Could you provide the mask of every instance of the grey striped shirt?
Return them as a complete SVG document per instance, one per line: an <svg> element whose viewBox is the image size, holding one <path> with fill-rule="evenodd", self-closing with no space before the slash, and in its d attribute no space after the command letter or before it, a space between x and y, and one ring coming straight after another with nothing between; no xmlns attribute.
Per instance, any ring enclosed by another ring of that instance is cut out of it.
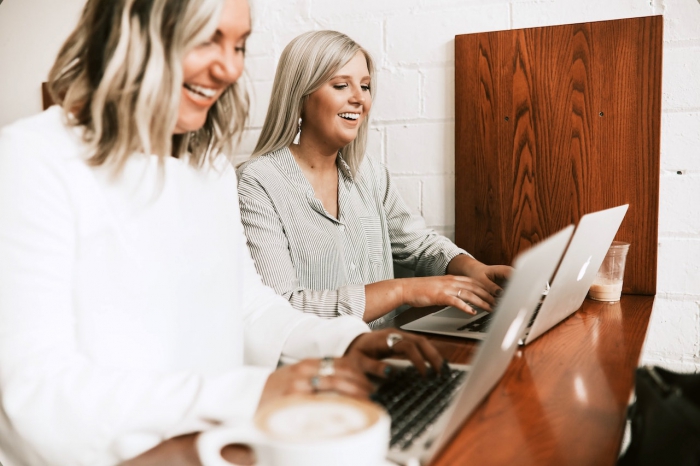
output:
<svg viewBox="0 0 700 466"><path fill-rule="evenodd" d="M393 185L387 168L366 156L354 178L342 157L338 157L339 184L338 189L339 219L327 213L288 148L284 149L249 160L238 169L238 188L241 216L248 243L256 268L264 283L289 300L296 309L330 318L342 315L353 315L362 318L365 308L364 285L393 278L393 262L415 271L418 276L443 275L451 259L464 251L443 236L426 227L421 217L413 216Z"/></svg>

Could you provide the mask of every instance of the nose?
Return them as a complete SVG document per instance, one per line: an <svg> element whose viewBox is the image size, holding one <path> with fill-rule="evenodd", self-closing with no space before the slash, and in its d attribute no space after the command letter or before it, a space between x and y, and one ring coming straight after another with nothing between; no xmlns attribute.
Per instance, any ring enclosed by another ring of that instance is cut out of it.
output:
<svg viewBox="0 0 700 466"><path fill-rule="evenodd" d="M227 84L231 84L237 81L243 73L244 65L244 54L232 48L228 48L222 51L220 55L214 64L212 72L215 78Z"/></svg>
<svg viewBox="0 0 700 466"><path fill-rule="evenodd" d="M365 96L363 90L361 86L353 86L353 91L351 95L351 102L354 103L360 104L364 104L365 100Z"/></svg>

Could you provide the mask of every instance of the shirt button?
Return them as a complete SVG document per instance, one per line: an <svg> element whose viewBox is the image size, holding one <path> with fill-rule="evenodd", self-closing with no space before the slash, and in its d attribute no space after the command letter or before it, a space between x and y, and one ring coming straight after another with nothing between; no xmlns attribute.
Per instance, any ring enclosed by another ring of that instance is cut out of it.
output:
<svg viewBox="0 0 700 466"><path fill-rule="evenodd" d="M338 225L340 226L338 227L341 232L344 232L345 230L345 226L341 224L342 225Z"/></svg>

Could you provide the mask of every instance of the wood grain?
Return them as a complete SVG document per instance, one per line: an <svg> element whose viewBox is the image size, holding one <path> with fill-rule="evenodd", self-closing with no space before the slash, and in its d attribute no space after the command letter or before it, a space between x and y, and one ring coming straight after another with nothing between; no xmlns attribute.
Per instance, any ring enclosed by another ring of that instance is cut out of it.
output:
<svg viewBox="0 0 700 466"><path fill-rule="evenodd" d="M483 261L491 264L511 263L515 255L590 212L626 203L631 204L616 239L631 242L623 293L654 295L656 290L661 92L662 17L652 17L461 35L455 40L455 148L456 242Z"/></svg>
<svg viewBox="0 0 700 466"><path fill-rule="evenodd" d="M455 437L431 464L437 466L461 464L574 465L614 465L623 433L627 402L633 389L634 371L638 363L654 301L654 297L626 295L620 302L612 304L586 300L581 309L535 341L517 352L503 377L490 394L459 430ZM190 465L201 466L194 449L194 434L168 440L152 450L124 464L130 466ZM474 341L450 337L427 336L450 362L469 363L478 347ZM392 322L397 327L430 312L437 308L410 309ZM245 458L245 451L229 449L231 460Z"/></svg>
<svg viewBox="0 0 700 466"><path fill-rule="evenodd" d="M431 463L437 466L459 464L576 465L611 465L615 463L622 438L627 403L633 388L634 377L652 308L654 297L625 295L619 303L609 304L586 300L581 309L530 345L518 351L503 378L443 452ZM471 356L449 358L455 362L466 362Z"/></svg>

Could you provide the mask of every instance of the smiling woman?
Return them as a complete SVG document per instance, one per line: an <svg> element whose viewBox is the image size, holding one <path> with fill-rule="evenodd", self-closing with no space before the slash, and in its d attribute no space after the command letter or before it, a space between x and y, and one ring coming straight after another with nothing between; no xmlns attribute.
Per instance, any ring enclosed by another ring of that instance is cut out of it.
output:
<svg viewBox="0 0 700 466"><path fill-rule="evenodd" d="M51 72L50 85L57 106L0 129L0 447L5 465L102 465L122 463L179 434L200 432L227 423L250 422L256 410L285 395L323 391L366 397L372 387L363 373L383 374L387 364L376 360L390 354L385 333L370 332L364 323L350 318L328 321L299 313L261 282L246 246L238 208L235 169L226 157L247 116L247 100L238 85L250 22L247 0L88 0L79 23L64 45ZM442 362L438 352L422 339L407 336L401 348L423 370L427 358L436 369ZM299 363L277 368L281 356Z"/></svg>
<svg viewBox="0 0 700 466"><path fill-rule="evenodd" d="M374 91L374 64L369 53L344 34L333 31L313 31L295 38L283 51L276 73L269 109L252 159L239 168L239 196L242 219L255 265L264 282L290 301L297 310L325 317L354 316L371 323L401 305L452 305L466 312L474 312L467 302L489 310L500 287L499 282L510 274L510 267L484 265L442 236L425 227L421 219L413 216L398 194L387 169L365 154L369 113L372 106ZM428 277L395 280L393 276L393 261Z"/></svg>

